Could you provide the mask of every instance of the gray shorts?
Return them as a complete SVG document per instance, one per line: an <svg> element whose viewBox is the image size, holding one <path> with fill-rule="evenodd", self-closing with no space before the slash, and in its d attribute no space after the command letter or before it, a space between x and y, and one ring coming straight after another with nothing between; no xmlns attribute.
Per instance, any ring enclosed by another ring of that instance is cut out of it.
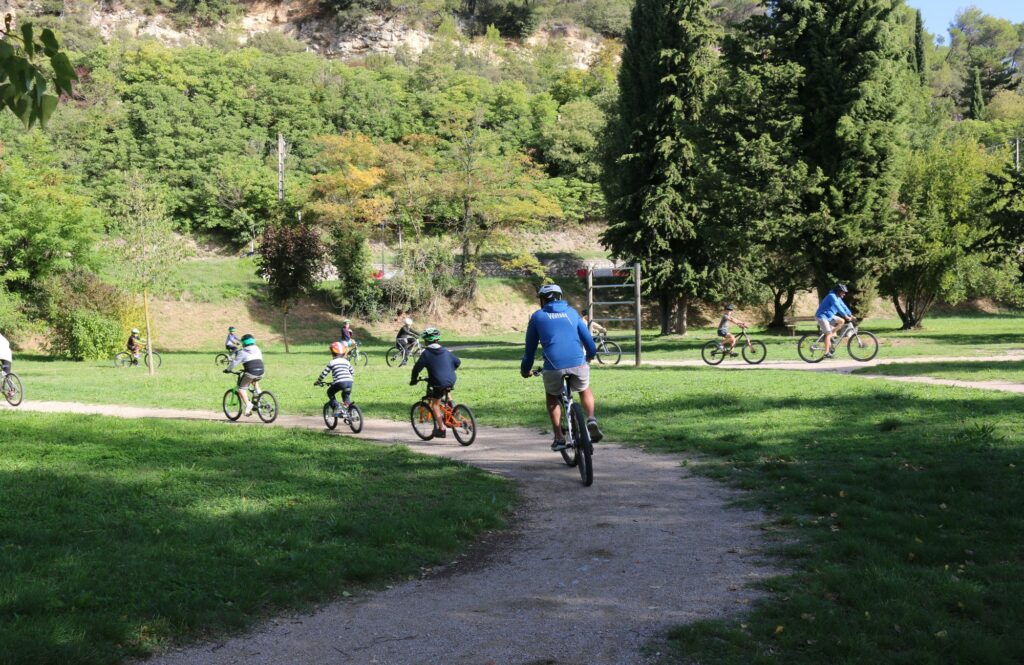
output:
<svg viewBox="0 0 1024 665"><path fill-rule="evenodd" d="M586 390L589 386L590 372L590 368L588 364L584 364L576 367L557 370L544 370L542 374L546 393L550 395L561 395L563 383L562 376L570 376L570 389L575 392L580 392Z"/></svg>
<svg viewBox="0 0 1024 665"><path fill-rule="evenodd" d="M832 324L830 320L823 317L817 319L819 329L823 334L827 334L833 332L833 328Z"/></svg>
<svg viewBox="0 0 1024 665"><path fill-rule="evenodd" d="M244 373L239 377L238 386L241 390L242 389L248 388L252 383L257 382L263 379L263 375L258 376L248 373Z"/></svg>

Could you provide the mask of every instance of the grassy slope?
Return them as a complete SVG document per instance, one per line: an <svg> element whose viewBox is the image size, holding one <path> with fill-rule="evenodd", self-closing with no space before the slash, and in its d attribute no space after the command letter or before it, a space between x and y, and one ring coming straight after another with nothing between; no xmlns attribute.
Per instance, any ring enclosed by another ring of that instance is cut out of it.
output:
<svg viewBox="0 0 1024 665"><path fill-rule="evenodd" d="M412 454L401 447L384 448L311 432L163 421L128 421L96 417L77 418L70 427L51 416L3 411L0 420L0 663L111 663L129 655L141 655L166 642L248 626L271 611L326 599L420 571L419 567L441 562L482 529L499 527L513 497L508 482L451 462Z"/></svg>

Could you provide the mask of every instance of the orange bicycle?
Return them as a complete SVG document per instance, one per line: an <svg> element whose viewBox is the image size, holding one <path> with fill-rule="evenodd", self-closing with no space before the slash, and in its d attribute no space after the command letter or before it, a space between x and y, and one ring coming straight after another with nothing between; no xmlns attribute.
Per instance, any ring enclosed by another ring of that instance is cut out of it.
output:
<svg viewBox="0 0 1024 665"><path fill-rule="evenodd" d="M458 442L463 446L469 446L474 442L476 434L476 421L473 413L468 406L461 404L453 404L450 395L450 389L447 389L439 405L445 426L452 431ZM434 413L431 409L429 392L411 407L411 424L418 437L424 441L434 439ZM424 378L419 382L426 382Z"/></svg>

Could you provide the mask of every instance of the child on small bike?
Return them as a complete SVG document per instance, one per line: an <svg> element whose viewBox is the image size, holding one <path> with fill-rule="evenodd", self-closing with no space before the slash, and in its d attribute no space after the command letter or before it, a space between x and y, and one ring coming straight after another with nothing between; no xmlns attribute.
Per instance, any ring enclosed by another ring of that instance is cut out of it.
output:
<svg viewBox="0 0 1024 665"><path fill-rule="evenodd" d="M356 342L352 330L349 319L344 319L342 327L339 341L343 347L349 347L354 346Z"/></svg>
<svg viewBox="0 0 1024 665"><path fill-rule="evenodd" d="M241 349L223 373L231 373L235 367L241 365L243 369L237 384L239 396L243 406L245 416L251 416L253 407L248 397L248 388L251 384L256 394L260 393L259 381L264 377L265 371L262 352L256 344L256 339L252 334L246 333L241 338Z"/></svg>
<svg viewBox="0 0 1024 665"><path fill-rule="evenodd" d="M723 315L720 321L717 333L719 337L723 338L723 344L726 345L725 352L732 356L736 356L734 349L737 340L729 331L729 324L733 323L743 328L747 327L746 323L734 317L732 313L735 309L733 304L725 304L723 311Z"/></svg>
<svg viewBox="0 0 1024 665"><path fill-rule="evenodd" d="M327 390L327 396L336 416L341 416L342 406L335 397L340 392L342 396L342 403L346 409L351 405L351 395L354 383L354 369L347 358L349 349L340 342L335 342L330 345L331 359L323 369L315 385L323 381L328 374L332 374L332 382Z"/></svg>
<svg viewBox="0 0 1024 665"><path fill-rule="evenodd" d="M446 438L446 431L439 401L456 385L456 370L461 366L461 360L440 344L441 333L437 328L429 327L422 333L421 338L425 347L423 352L413 367L410 385L415 386L418 382L421 371L427 369L427 394L434 420L434 438Z"/></svg>
<svg viewBox="0 0 1024 665"><path fill-rule="evenodd" d="M240 339L236 334L236 329L233 325L228 328L228 334L225 340L225 348L229 357L234 357L238 350L241 343Z"/></svg>
<svg viewBox="0 0 1024 665"><path fill-rule="evenodd" d="M140 331L138 328L133 328L127 341L126 346L128 351L132 356L132 365L138 365L141 350Z"/></svg>

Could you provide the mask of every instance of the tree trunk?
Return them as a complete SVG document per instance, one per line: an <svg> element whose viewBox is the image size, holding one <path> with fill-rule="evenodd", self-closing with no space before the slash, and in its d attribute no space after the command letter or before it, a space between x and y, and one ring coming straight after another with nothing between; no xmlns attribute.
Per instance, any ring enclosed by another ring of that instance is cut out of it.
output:
<svg viewBox="0 0 1024 665"><path fill-rule="evenodd" d="M664 292L660 292L658 297L659 301L660 317L660 334L662 336L671 334L671 307L672 303L668 294Z"/></svg>
<svg viewBox="0 0 1024 665"><path fill-rule="evenodd" d="M145 361L148 366L148 372L150 376L155 376L155 364L152 358L152 339L151 322L148 304L148 289L143 289L146 338L146 342L147 348Z"/></svg>
<svg viewBox="0 0 1024 665"><path fill-rule="evenodd" d="M681 296L676 300L675 307L675 332L681 335L686 335L688 331L688 312L689 296Z"/></svg>
<svg viewBox="0 0 1024 665"><path fill-rule="evenodd" d="M785 321L787 315L794 302L795 296L795 289L791 288L785 290L773 288L774 305L773 310L773 317L768 327L774 330L784 330L786 326Z"/></svg>
<svg viewBox="0 0 1024 665"><path fill-rule="evenodd" d="M286 353L290 353L288 339L288 309L287 307L283 309L283 336L285 348Z"/></svg>

